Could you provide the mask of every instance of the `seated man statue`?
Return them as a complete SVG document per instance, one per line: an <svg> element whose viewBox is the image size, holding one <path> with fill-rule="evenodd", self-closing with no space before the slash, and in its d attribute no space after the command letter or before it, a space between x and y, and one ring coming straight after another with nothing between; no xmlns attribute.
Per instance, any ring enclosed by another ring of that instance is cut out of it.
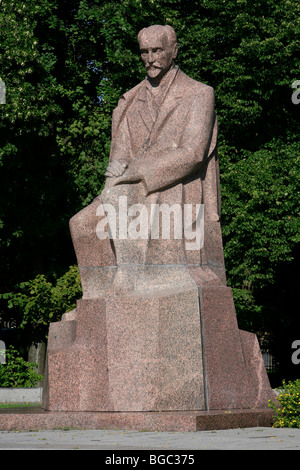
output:
<svg viewBox="0 0 300 470"><path fill-rule="evenodd" d="M97 416L102 426L160 428L157 420L165 420L163 430L194 430L195 413L212 410L263 408L272 395L256 336L238 329L231 289L226 285L220 220L219 173L216 147L217 137L217 121L214 110L214 89L187 77L175 64L178 49L175 31L169 26L154 25L139 31L138 40L147 75L143 81L122 96L113 114L111 151L105 188L95 200L71 219L70 229L80 271L83 294L75 310L64 314L61 321L50 325L44 390L43 407L49 410L64 411L108 411L112 413ZM180 410L191 414L167 416L159 412ZM140 412L156 411L156 414L136 415ZM238 421L241 427L250 421ZM263 413L264 419L269 419L269 413Z"/></svg>
<svg viewBox="0 0 300 470"><path fill-rule="evenodd" d="M225 284L225 276L222 241L219 219L219 179L216 149L217 133L217 121L214 110L214 92L211 87L196 81L184 74L175 63L178 48L175 30L170 26L153 25L140 31L138 38L141 55L147 74L146 79L122 96L113 114L111 150L105 189L92 204L73 217L70 222L71 232L80 270L85 299L94 297L113 288L132 295L154 290L175 289L189 285L192 277L203 284ZM98 267L115 266L115 270L111 269L93 270ZM112 211L105 219L106 210L112 207ZM139 210L139 217L134 217Z"/></svg>

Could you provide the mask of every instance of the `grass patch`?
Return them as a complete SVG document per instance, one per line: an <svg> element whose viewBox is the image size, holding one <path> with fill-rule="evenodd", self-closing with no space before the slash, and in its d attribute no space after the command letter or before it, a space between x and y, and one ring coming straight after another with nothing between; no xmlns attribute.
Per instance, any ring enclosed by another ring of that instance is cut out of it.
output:
<svg viewBox="0 0 300 470"><path fill-rule="evenodd" d="M39 407L42 405L39 403L30 403L27 402L23 403L0 403L0 409L7 408L13 408L30 407Z"/></svg>

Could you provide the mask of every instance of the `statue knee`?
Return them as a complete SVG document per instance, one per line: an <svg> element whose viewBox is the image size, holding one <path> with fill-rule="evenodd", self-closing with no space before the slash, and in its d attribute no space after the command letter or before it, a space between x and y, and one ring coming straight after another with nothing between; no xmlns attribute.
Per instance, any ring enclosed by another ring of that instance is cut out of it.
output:
<svg viewBox="0 0 300 470"><path fill-rule="evenodd" d="M84 208L76 214L70 219L69 224L71 235L73 240L86 239L94 236L92 234L96 234L97 218L96 214L98 205L101 201L99 203L99 198L96 198L93 202Z"/></svg>
<svg viewBox="0 0 300 470"><path fill-rule="evenodd" d="M70 219L69 224L71 235L73 240L76 239L81 239L86 233L86 231L88 220L86 208L84 208Z"/></svg>

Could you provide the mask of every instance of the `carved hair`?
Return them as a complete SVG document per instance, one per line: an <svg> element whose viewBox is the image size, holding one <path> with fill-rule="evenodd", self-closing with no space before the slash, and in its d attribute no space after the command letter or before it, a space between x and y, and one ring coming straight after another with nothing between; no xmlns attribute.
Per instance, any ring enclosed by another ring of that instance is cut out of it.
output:
<svg viewBox="0 0 300 470"><path fill-rule="evenodd" d="M145 33L150 32L156 33L158 34L162 32L167 39L169 43L169 44L174 45L177 43L177 39L175 31L170 25L152 25L152 26L145 28L142 29L138 34L138 42L140 42L141 38Z"/></svg>

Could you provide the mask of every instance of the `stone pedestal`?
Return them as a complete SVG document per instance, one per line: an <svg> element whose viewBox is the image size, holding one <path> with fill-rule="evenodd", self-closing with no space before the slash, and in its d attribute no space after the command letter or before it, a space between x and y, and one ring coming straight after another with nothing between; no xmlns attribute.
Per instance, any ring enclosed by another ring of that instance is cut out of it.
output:
<svg viewBox="0 0 300 470"><path fill-rule="evenodd" d="M271 409L240 410L196 411L142 412L110 412L72 411L68 412L48 411L36 407L32 408L20 408L0 409L0 431L23 431L61 429L118 429L140 431L194 432L208 430L259 427L271 427L273 423L273 413Z"/></svg>
<svg viewBox="0 0 300 470"><path fill-rule="evenodd" d="M150 422L159 429L177 429L175 423L183 430L194 430L204 423L209 413L217 413L216 427L225 422L245 424L249 417L249 409L267 409L267 400L273 397L255 335L240 331L237 324L231 291L226 284L220 217L220 191L217 147L218 121L214 111L214 92L212 88L185 75L174 63L177 52L175 32L169 27L155 25L140 35L149 35L146 42L156 47L164 35L164 56L169 60L161 86L159 76L155 84L146 79L123 95L113 113L111 150L106 183L102 193L90 204L71 218L70 230L80 272L83 294L75 311L64 315L61 322L50 324L43 407L53 413L68 412L77 417L78 413L95 413L95 422L133 429ZM243 421L241 411L234 414L235 420L226 420L226 412L233 414L233 410L242 410L247 419Z"/></svg>
<svg viewBox="0 0 300 470"><path fill-rule="evenodd" d="M150 292L129 297L121 293L103 298L80 299L77 304L76 313L66 314L61 322L51 324L49 333L45 384L44 388L43 407L47 410L57 411L140 412L231 410L238 409L267 408L268 399L274 398L266 373L256 336L238 329L232 297L231 289L221 285L198 285L186 268L186 275L190 276L191 288L176 292L162 291L154 296Z"/></svg>
<svg viewBox="0 0 300 470"><path fill-rule="evenodd" d="M187 410L205 409L205 401L199 305L196 289L184 293L155 298L115 298L82 300L78 301L76 320L55 323L50 326L48 353L48 374L49 388L46 408L54 410L136 411Z"/></svg>

